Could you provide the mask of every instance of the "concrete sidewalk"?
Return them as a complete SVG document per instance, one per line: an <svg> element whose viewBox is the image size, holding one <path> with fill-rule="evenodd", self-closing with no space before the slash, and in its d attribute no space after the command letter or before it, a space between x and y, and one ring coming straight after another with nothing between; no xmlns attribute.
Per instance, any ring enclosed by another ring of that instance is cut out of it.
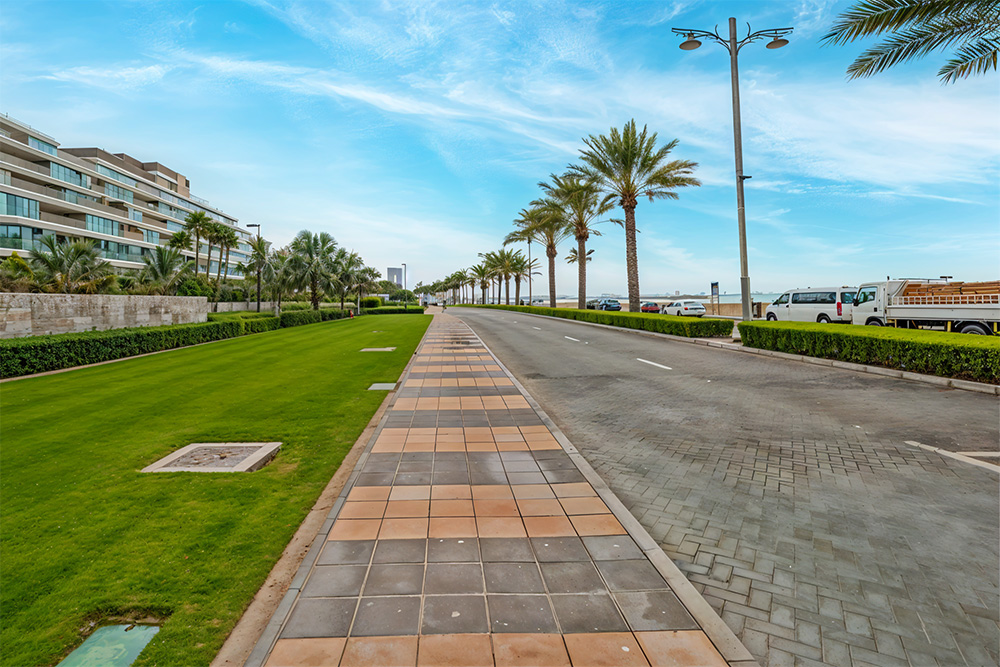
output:
<svg viewBox="0 0 1000 667"><path fill-rule="evenodd" d="M419 666L664 665L751 665L752 657L563 436L465 324L447 314L436 316L394 399L283 600L246 664L251 667L397 665Z"/></svg>

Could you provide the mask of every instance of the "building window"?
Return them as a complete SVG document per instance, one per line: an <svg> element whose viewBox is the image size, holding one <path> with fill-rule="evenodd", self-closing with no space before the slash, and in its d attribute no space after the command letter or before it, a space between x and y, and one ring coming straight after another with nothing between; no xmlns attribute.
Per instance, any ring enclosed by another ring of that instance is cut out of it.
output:
<svg viewBox="0 0 1000 667"><path fill-rule="evenodd" d="M31 147L54 156L57 155L57 149L54 145L36 138L29 135L28 140L28 145Z"/></svg>
<svg viewBox="0 0 1000 667"><path fill-rule="evenodd" d="M116 171L108 168L103 165L97 164L96 171L102 175L124 184L134 187L137 185L137 181Z"/></svg>
<svg viewBox="0 0 1000 667"><path fill-rule="evenodd" d="M141 222L143 219L143 215L141 211L137 209L131 208L129 210L129 217L131 220Z"/></svg>
<svg viewBox="0 0 1000 667"><path fill-rule="evenodd" d="M5 193L0 193L0 210L6 215L35 219L39 219L39 204L37 201Z"/></svg>
<svg viewBox="0 0 1000 667"><path fill-rule="evenodd" d="M168 231L172 232L176 232L184 230L185 226L175 222L167 220L166 224Z"/></svg>
<svg viewBox="0 0 1000 667"><path fill-rule="evenodd" d="M109 235L120 236L119 229L119 223L115 221L94 215L86 214L86 230Z"/></svg>
<svg viewBox="0 0 1000 667"><path fill-rule="evenodd" d="M90 177L86 175L57 163L53 162L50 165L50 175L54 178L79 186L86 188L90 188Z"/></svg>
<svg viewBox="0 0 1000 667"><path fill-rule="evenodd" d="M142 232L144 242L159 245L159 232L143 229L139 230Z"/></svg>
<svg viewBox="0 0 1000 667"><path fill-rule="evenodd" d="M122 187L111 183L105 183L105 193L106 195L115 199L124 200L130 203L134 201L133 192Z"/></svg>

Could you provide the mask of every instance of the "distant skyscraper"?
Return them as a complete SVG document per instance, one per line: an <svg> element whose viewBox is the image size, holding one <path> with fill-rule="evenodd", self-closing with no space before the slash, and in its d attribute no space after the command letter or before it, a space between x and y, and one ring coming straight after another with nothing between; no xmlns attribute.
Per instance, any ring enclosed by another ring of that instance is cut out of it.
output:
<svg viewBox="0 0 1000 667"><path fill-rule="evenodd" d="M402 268L398 268L389 267L387 270L387 280L388 280L396 284L397 286L402 287L403 285L403 275Z"/></svg>

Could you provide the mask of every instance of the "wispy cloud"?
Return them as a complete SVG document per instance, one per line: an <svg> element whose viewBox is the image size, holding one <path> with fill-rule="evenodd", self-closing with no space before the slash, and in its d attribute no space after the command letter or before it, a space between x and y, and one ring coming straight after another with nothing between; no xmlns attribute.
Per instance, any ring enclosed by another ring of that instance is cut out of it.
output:
<svg viewBox="0 0 1000 667"><path fill-rule="evenodd" d="M155 84L161 81L172 68L162 64L155 64L138 67L126 66L114 68L105 68L85 66L76 67L57 71L41 77L47 79L97 87L112 91L118 90L123 88L131 90Z"/></svg>

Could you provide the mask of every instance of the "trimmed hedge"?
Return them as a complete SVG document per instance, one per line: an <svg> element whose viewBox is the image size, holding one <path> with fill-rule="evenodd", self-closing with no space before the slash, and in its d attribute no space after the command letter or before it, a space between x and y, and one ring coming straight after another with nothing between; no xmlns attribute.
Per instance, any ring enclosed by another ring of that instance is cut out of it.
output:
<svg viewBox="0 0 1000 667"><path fill-rule="evenodd" d="M709 319L663 315L652 313L637 313L526 306L486 305L476 305L474 307L507 310L601 324L625 328L649 331L685 337L723 337L732 335L733 320ZM473 307L467 305L461 307Z"/></svg>
<svg viewBox="0 0 1000 667"><path fill-rule="evenodd" d="M365 297L360 299L360 306L362 309L373 308L378 308L383 306L383 301L381 297L375 296L370 297Z"/></svg>
<svg viewBox="0 0 1000 667"><path fill-rule="evenodd" d="M377 308L364 308L360 311L362 315L374 315L397 314L423 314L425 310L423 306L409 306L405 308L401 306L385 306Z"/></svg>
<svg viewBox="0 0 1000 667"><path fill-rule="evenodd" d="M788 322L758 322L740 322L739 327L743 346L884 367L908 371L996 384L1000 383L1000 337L866 326Z"/></svg>

